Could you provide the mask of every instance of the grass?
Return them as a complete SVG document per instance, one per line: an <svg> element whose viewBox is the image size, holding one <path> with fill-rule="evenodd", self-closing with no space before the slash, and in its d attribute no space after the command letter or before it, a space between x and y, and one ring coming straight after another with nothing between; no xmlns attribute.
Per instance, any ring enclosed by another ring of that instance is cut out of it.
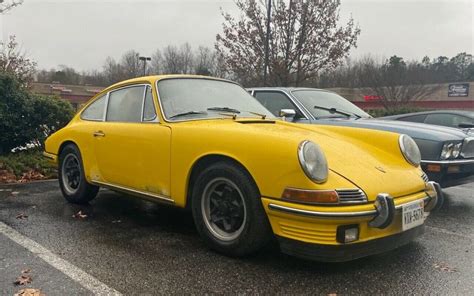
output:
<svg viewBox="0 0 474 296"><path fill-rule="evenodd" d="M27 181L41 179L57 178L57 171L56 166L43 156L41 150L35 149L26 151L21 151L4 155L0 155L0 182L15 182L14 177L18 181Z"/></svg>

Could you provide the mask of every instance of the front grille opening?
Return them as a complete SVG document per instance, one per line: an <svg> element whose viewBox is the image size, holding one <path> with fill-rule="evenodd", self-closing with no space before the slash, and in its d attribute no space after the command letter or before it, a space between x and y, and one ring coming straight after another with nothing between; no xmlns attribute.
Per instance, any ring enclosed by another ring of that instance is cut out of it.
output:
<svg viewBox="0 0 474 296"><path fill-rule="evenodd" d="M429 179L427 175L423 172L421 176L424 181L427 182L429 181Z"/></svg>
<svg viewBox="0 0 474 296"><path fill-rule="evenodd" d="M363 191L360 189L356 188L354 189L336 189L337 194L338 192L339 198L339 203L342 204L349 204L366 203L367 201L367 197Z"/></svg>

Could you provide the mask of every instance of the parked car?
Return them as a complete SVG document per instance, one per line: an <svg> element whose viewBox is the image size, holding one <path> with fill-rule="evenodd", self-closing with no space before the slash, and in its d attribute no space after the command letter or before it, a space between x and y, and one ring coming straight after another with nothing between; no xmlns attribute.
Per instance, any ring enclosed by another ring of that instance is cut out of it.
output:
<svg viewBox="0 0 474 296"><path fill-rule="evenodd" d="M415 140L421 152L421 165L430 180L440 183L442 187L449 187L473 181L474 177L474 138L466 132L458 129L412 122L406 122L374 119L368 114L341 96L333 92L319 89L307 88L252 88L247 90L253 95L268 109L276 116L282 115L294 122L341 126L389 131L409 135Z"/></svg>
<svg viewBox="0 0 474 296"><path fill-rule="evenodd" d="M144 76L116 84L92 98L67 126L46 139L44 155L58 164L59 184L65 199L73 203L87 203L95 197L100 186L162 203L191 210L197 230L208 247L228 255L240 256L255 252L276 235L284 252L298 256L327 261L345 261L395 248L421 235L426 216L438 203L439 185L425 180L419 166L420 156L417 146L409 136L370 130L362 130L343 127L299 125L278 120L240 86L230 81L196 76Z"/></svg>
<svg viewBox="0 0 474 296"><path fill-rule="evenodd" d="M395 115L391 116L381 117L378 119L395 120L414 122L417 122L429 124L437 125L461 129L474 136L474 111L460 110L431 110L433 111L428 111L411 113ZM473 109L474 107L474 101L473 103Z"/></svg>

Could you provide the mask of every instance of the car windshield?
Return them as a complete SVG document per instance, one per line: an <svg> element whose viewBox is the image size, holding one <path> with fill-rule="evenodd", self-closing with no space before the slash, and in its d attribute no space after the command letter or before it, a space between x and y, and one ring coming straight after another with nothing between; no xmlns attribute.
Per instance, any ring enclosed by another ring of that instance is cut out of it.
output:
<svg viewBox="0 0 474 296"><path fill-rule="evenodd" d="M232 116L241 117L260 117L273 118L274 116L253 97L238 85L233 83L219 80L196 78L172 78L159 81L157 87L163 110L165 117L170 120L186 120L200 118L219 118Z"/></svg>
<svg viewBox="0 0 474 296"><path fill-rule="evenodd" d="M316 118L341 117L367 118L371 116L344 98L335 93L317 90L297 90L292 92L293 94L305 107Z"/></svg>

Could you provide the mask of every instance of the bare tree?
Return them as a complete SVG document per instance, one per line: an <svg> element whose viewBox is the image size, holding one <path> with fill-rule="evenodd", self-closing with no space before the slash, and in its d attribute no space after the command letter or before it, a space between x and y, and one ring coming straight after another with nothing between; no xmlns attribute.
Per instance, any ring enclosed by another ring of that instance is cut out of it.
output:
<svg viewBox="0 0 474 296"><path fill-rule="evenodd" d="M317 76L319 71L336 67L343 58L347 56L350 49L355 46L360 30L351 18L344 27L338 27L340 0L330 1L310 0L302 1L290 0L288 4L282 0L274 0L271 16L271 30L269 46L269 84L286 86L291 85L297 86L306 81ZM242 13L239 20L224 12L223 34L217 34L215 47L225 59L226 65L241 82L248 85L262 83L266 34L265 24L267 17L265 4L256 0L236 0L236 4Z"/></svg>
<svg viewBox="0 0 474 296"><path fill-rule="evenodd" d="M23 0L14 0L8 1L0 0L0 14L2 14L23 3Z"/></svg>
<svg viewBox="0 0 474 296"><path fill-rule="evenodd" d="M151 73L156 74L162 74L163 72L163 57L160 50L158 49L152 54L151 61Z"/></svg>
<svg viewBox="0 0 474 296"><path fill-rule="evenodd" d="M190 44L186 42L186 43L182 44L179 52L180 56L179 58L181 62L181 68L180 73L184 74L188 74L192 72L193 68L193 54L192 49Z"/></svg>
<svg viewBox="0 0 474 296"><path fill-rule="evenodd" d="M33 80L33 76L35 72L36 66L36 62L26 57L24 53L20 50L16 41L15 36L10 36L7 44L0 42L0 71L9 73L18 79L21 84L27 85Z"/></svg>
<svg viewBox="0 0 474 296"><path fill-rule="evenodd" d="M143 67L139 59L139 53L133 50L129 50L131 51L128 51L124 54L123 55L121 59L121 65L126 79L137 77L143 75Z"/></svg>
<svg viewBox="0 0 474 296"><path fill-rule="evenodd" d="M181 73L181 66L180 55L179 51L177 47L173 45L167 45L163 50L163 73L166 74L177 74Z"/></svg>

